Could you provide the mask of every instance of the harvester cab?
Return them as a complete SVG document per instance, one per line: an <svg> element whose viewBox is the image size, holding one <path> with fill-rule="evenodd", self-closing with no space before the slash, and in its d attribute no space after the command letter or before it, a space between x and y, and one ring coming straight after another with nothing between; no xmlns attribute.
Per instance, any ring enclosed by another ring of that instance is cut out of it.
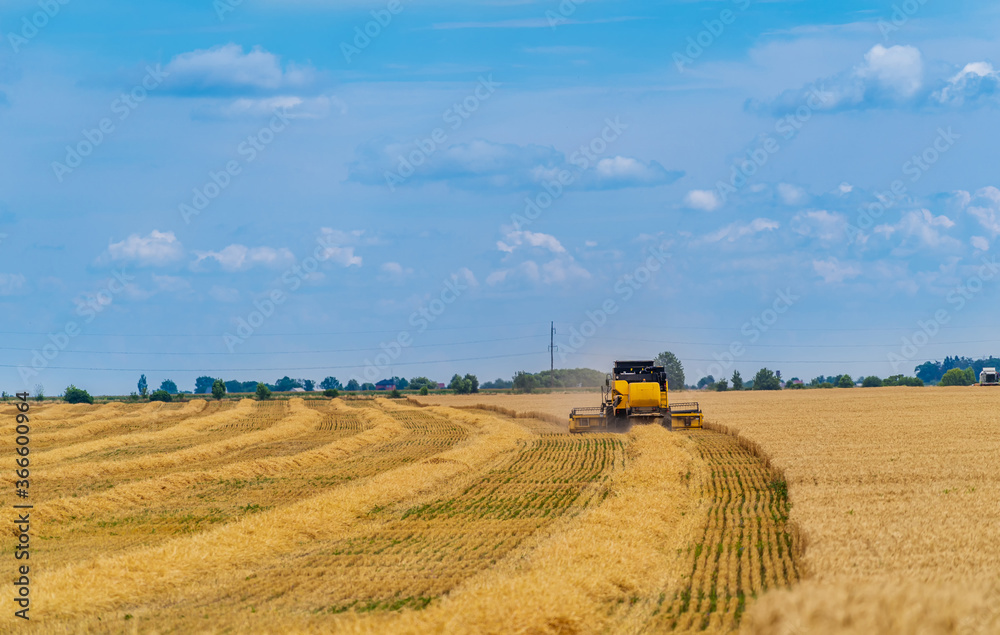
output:
<svg viewBox="0 0 1000 635"><path fill-rule="evenodd" d="M987 367L982 369L980 376L980 386L995 386L1000 385L1000 375L995 367Z"/></svg>
<svg viewBox="0 0 1000 635"><path fill-rule="evenodd" d="M670 405L668 397L668 382L664 367L654 365L654 361L616 361L612 373L607 376L606 383L602 390L601 406L576 408L570 413L570 432L625 431L633 424L658 423L667 427L700 428L703 422L703 416L698 403L681 403Z"/></svg>

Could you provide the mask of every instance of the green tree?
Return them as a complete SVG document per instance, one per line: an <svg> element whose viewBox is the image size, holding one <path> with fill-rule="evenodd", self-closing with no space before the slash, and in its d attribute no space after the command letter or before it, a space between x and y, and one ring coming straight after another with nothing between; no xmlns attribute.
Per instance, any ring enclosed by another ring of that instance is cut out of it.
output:
<svg viewBox="0 0 1000 635"><path fill-rule="evenodd" d="M512 381L499 378L491 382L485 382L482 386L483 389L510 389L513 385Z"/></svg>
<svg viewBox="0 0 1000 635"><path fill-rule="evenodd" d="M471 383L467 381L459 375L455 374L449 383L448 388L455 391L458 394L466 394L471 392Z"/></svg>
<svg viewBox="0 0 1000 635"><path fill-rule="evenodd" d="M419 390L419 394L423 396L425 396L429 394L429 390L427 386L423 385Z"/></svg>
<svg viewBox="0 0 1000 635"><path fill-rule="evenodd" d="M731 380L733 390L742 391L744 388L744 384L741 376L739 371L734 370Z"/></svg>
<svg viewBox="0 0 1000 635"><path fill-rule="evenodd" d="M149 400L151 401L171 402L172 398L171 394L165 390L160 389L155 391L150 395Z"/></svg>
<svg viewBox="0 0 1000 635"><path fill-rule="evenodd" d="M258 383L256 389L256 396L258 400L266 400L271 398L272 392L265 383Z"/></svg>
<svg viewBox="0 0 1000 635"><path fill-rule="evenodd" d="M545 370L534 374L539 387L598 387L605 384L606 372L585 368L575 368L573 369L563 369Z"/></svg>
<svg viewBox="0 0 1000 635"><path fill-rule="evenodd" d="M944 373L940 381L940 386L968 386L976 382L966 371L958 368L953 368Z"/></svg>
<svg viewBox="0 0 1000 635"><path fill-rule="evenodd" d="M313 392L315 388L315 381L308 379L299 379L298 381L307 392Z"/></svg>
<svg viewBox="0 0 1000 635"><path fill-rule="evenodd" d="M70 385L66 390L64 396L65 401L70 404L75 404L82 403L93 404L95 399L85 390L75 387L75 385Z"/></svg>
<svg viewBox="0 0 1000 635"><path fill-rule="evenodd" d="M324 379L320 384L320 388L324 390L337 390L342 388L341 384L335 377L329 376Z"/></svg>
<svg viewBox="0 0 1000 635"><path fill-rule="evenodd" d="M346 391L357 391L361 389L359 382L355 379L350 379L345 388Z"/></svg>
<svg viewBox="0 0 1000 635"><path fill-rule="evenodd" d="M479 390L479 382L477 376L470 374L466 374L463 378L456 373L449 384L448 388L456 391L457 394L464 394L477 393Z"/></svg>
<svg viewBox="0 0 1000 635"><path fill-rule="evenodd" d="M875 376L869 376L864 378L862 382L862 387L883 387L883 381L879 377Z"/></svg>
<svg viewBox="0 0 1000 635"><path fill-rule="evenodd" d="M214 378L207 376L201 376L195 379L195 394L204 394L209 392L213 387L215 382Z"/></svg>
<svg viewBox="0 0 1000 635"><path fill-rule="evenodd" d="M851 376L847 374L843 374L838 380L836 386L839 388L851 388L855 387L855 383Z"/></svg>
<svg viewBox="0 0 1000 635"><path fill-rule="evenodd" d="M36 384L34 391L34 396L36 400L40 402L44 400L45 396L44 395L44 387L40 384Z"/></svg>
<svg viewBox="0 0 1000 635"><path fill-rule="evenodd" d="M883 386L913 386L920 387L924 386L924 381L916 377L908 377L901 374L895 375L886 378L883 382Z"/></svg>
<svg viewBox="0 0 1000 635"><path fill-rule="evenodd" d="M431 389L437 389L437 383L425 377L415 377L409 381L409 388L415 390L419 390L424 387Z"/></svg>
<svg viewBox="0 0 1000 635"><path fill-rule="evenodd" d="M756 374L753 381L753 390L780 390L780 380L773 371L766 368L761 368Z"/></svg>
<svg viewBox="0 0 1000 635"><path fill-rule="evenodd" d="M328 388L323 391L324 396L331 398L335 398L339 397L339 391L335 388Z"/></svg>
<svg viewBox="0 0 1000 635"><path fill-rule="evenodd" d="M398 389L394 388L391 392L389 398L395 399L399 399L402 395Z"/></svg>
<svg viewBox="0 0 1000 635"><path fill-rule="evenodd" d="M682 390L685 385L685 376L683 367L681 362L672 352L664 351L657 355L654 360L655 365L663 366L667 378L668 386L668 390Z"/></svg>
<svg viewBox="0 0 1000 635"><path fill-rule="evenodd" d="M286 376L276 381L274 385L277 392L286 392L290 391L294 388L302 387L299 382Z"/></svg>
<svg viewBox="0 0 1000 635"><path fill-rule="evenodd" d="M702 388L707 387L711 388L711 385L715 383L715 379L713 375L709 375L704 377L699 380L697 384L697 388ZM668 388L669 390L669 383Z"/></svg>
<svg viewBox="0 0 1000 635"><path fill-rule="evenodd" d="M538 381L535 375L523 371L519 371L515 373L513 380L513 391L521 393L531 393L534 389L538 387Z"/></svg>
<svg viewBox="0 0 1000 635"><path fill-rule="evenodd" d="M211 390L213 397L217 400L221 400L226 393L226 386L224 381L220 379L215 379L212 385Z"/></svg>
<svg viewBox="0 0 1000 635"><path fill-rule="evenodd" d="M728 390L728 379L722 379L715 383L715 389L720 392Z"/></svg>
<svg viewBox="0 0 1000 635"><path fill-rule="evenodd" d="M139 391L139 395L145 399L148 395L148 387L146 377L143 373L138 382L137 386Z"/></svg>
<svg viewBox="0 0 1000 635"><path fill-rule="evenodd" d="M365 391L372 391L376 390L376 388L375 384L370 382L368 382L361 384L360 389L360 390Z"/></svg>
<svg viewBox="0 0 1000 635"><path fill-rule="evenodd" d="M178 391L176 383L171 380L167 379L161 382L160 390L165 391L171 395L176 394Z"/></svg>

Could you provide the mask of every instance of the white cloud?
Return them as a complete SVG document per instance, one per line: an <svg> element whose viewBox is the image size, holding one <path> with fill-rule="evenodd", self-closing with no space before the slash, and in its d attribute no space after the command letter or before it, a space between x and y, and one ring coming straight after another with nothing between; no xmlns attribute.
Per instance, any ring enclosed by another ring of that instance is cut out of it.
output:
<svg viewBox="0 0 1000 635"><path fill-rule="evenodd" d="M925 73L925 65L920 50L912 46L899 45L888 47L876 44L866 54L863 62L850 70L815 82L813 86L784 91L775 99L765 103L753 101L747 105L752 109L770 110L776 114L790 113L804 106L813 111L835 112L852 109L909 107L939 110L943 106L951 108L969 107L986 104L1000 105L1000 71L987 61L970 62L949 76L941 71L946 64L938 62L929 65L930 73Z"/></svg>
<svg viewBox="0 0 1000 635"><path fill-rule="evenodd" d="M505 236L505 240L497 242L498 250L505 253L504 263L517 259L516 252L527 251L531 256L517 264L500 269L489 274L486 281L492 287L502 283L513 283L520 280L535 284L543 284L548 285L590 278L590 273L579 265L555 237L548 234L526 231L510 231Z"/></svg>
<svg viewBox="0 0 1000 635"><path fill-rule="evenodd" d="M778 222L767 218L757 218L747 224L733 223L705 236L703 241L711 243L724 241L732 243L746 236L751 236L764 231L772 231L776 229L780 226Z"/></svg>
<svg viewBox="0 0 1000 635"><path fill-rule="evenodd" d="M288 248L256 247L251 248L240 244L232 244L217 252L196 252L197 258L192 266L197 267L207 260L215 260L223 270L231 272L244 271L256 266L280 267L294 262L294 256Z"/></svg>
<svg viewBox="0 0 1000 635"><path fill-rule="evenodd" d="M186 279L175 276L160 275L152 274L152 281L157 285L158 290L175 293L183 293L191 291L191 285Z"/></svg>
<svg viewBox="0 0 1000 635"><path fill-rule="evenodd" d="M630 157L616 156L609 158L605 158L598 161L595 168L597 181L606 184L618 183L634 185L653 185L660 184L663 180L664 169L656 162L645 163Z"/></svg>
<svg viewBox="0 0 1000 635"><path fill-rule="evenodd" d="M972 199L971 195L968 191L960 190L952 192L951 203L961 209L967 208Z"/></svg>
<svg viewBox="0 0 1000 635"><path fill-rule="evenodd" d="M981 226L989 232L994 239L1000 234L1000 190L993 186L989 186L976 191L976 199L985 199L981 204L971 205L972 196L965 192L964 204L969 205L967 209L968 213L975 217Z"/></svg>
<svg viewBox="0 0 1000 635"><path fill-rule="evenodd" d="M715 192L711 190L691 190L686 196L684 200L685 205L690 208L706 211L713 211L718 208L721 204Z"/></svg>
<svg viewBox="0 0 1000 635"><path fill-rule="evenodd" d="M853 278L859 276L861 272L860 268L852 264L841 264L837 258L832 257L827 260L814 260L812 264L816 273L822 277L825 283L840 283L847 279Z"/></svg>
<svg viewBox="0 0 1000 635"><path fill-rule="evenodd" d="M110 244L108 248L108 254L113 261L132 261L139 265L154 266L166 265L183 257L184 251L182 246L173 232L162 232L154 230L145 238L137 234L133 234L123 241Z"/></svg>
<svg viewBox="0 0 1000 635"><path fill-rule="evenodd" d="M552 235L527 231L511 231L506 234L505 241L498 241L497 246L500 251L511 253L515 251L518 247L525 246L543 248L553 253L558 254L565 253L566 249L561 244L559 240Z"/></svg>
<svg viewBox="0 0 1000 635"><path fill-rule="evenodd" d="M470 269L464 267L459 269L457 273L452 275L452 280L464 282L470 287L477 287L479 283L474 274Z"/></svg>
<svg viewBox="0 0 1000 635"><path fill-rule="evenodd" d="M990 245L989 240L984 237L978 236L972 236L970 239L970 244L976 249L983 251L988 251Z"/></svg>
<svg viewBox="0 0 1000 635"><path fill-rule="evenodd" d="M838 191L842 194L848 194L852 192L854 188L854 186L847 182L843 182L838 188Z"/></svg>
<svg viewBox="0 0 1000 635"><path fill-rule="evenodd" d="M1000 189L993 186L987 186L975 192L977 197L986 198L995 203L1000 203Z"/></svg>
<svg viewBox="0 0 1000 635"><path fill-rule="evenodd" d="M487 276L486 281L487 285L492 286L498 285L504 282L512 271L508 269L503 269L492 272Z"/></svg>
<svg viewBox="0 0 1000 635"><path fill-rule="evenodd" d="M808 197L806 192L803 188L787 183L780 183L777 187L778 196L785 205L794 206L799 205L805 201Z"/></svg>
<svg viewBox="0 0 1000 635"><path fill-rule="evenodd" d="M506 282L513 282L519 279L538 284L550 285L569 282L576 280L588 279L592 276L588 271L581 267L571 257L564 257L550 260L541 264L534 260L527 260L514 267L494 271L487 278L487 285L494 286Z"/></svg>
<svg viewBox="0 0 1000 635"><path fill-rule="evenodd" d="M968 64L960 71L948 80L942 88L932 94L932 98L943 104L954 106L960 106L983 99L995 98L1000 88L1000 73L987 62L974 62Z"/></svg>
<svg viewBox="0 0 1000 635"><path fill-rule="evenodd" d="M865 56L865 61L855 72L858 77L875 82L878 87L901 99L909 99L921 88L923 81L923 61L919 49L911 46L897 45L887 48L877 43Z"/></svg>
<svg viewBox="0 0 1000 635"><path fill-rule="evenodd" d="M398 262L391 261L383 263L380 267L382 274L381 279L396 283L401 282L414 273L414 269L404 267Z"/></svg>
<svg viewBox="0 0 1000 635"><path fill-rule="evenodd" d="M280 110L289 119L320 119L335 111L344 116L348 110L347 104L335 96L303 97L291 95L278 96L257 98L251 97L241 97L221 105L210 104L198 111L197 115L206 118L222 118L226 119L246 117L257 118L270 115Z"/></svg>
<svg viewBox="0 0 1000 635"><path fill-rule="evenodd" d="M801 235L816 238L824 242L834 242L844 238L847 225L846 218L841 214L824 210L811 210L797 214L792 218L791 225L792 230Z"/></svg>
<svg viewBox="0 0 1000 635"><path fill-rule="evenodd" d="M805 105L812 111L836 111L885 106L896 106L911 102L918 97L924 84L924 66L921 52L916 47L899 45L888 47L876 44L865 54L864 61L849 71L816 82L815 88L798 89L786 91L764 107L778 113L789 113ZM756 108L762 105L754 102Z"/></svg>
<svg viewBox="0 0 1000 635"><path fill-rule="evenodd" d="M497 143L481 139L440 147L416 167L407 165L406 157L422 155L412 142L400 142L378 139L358 146L355 151L356 160L349 164L349 179L363 184L396 187L442 182L457 188L470 190L481 189L490 191L536 189L550 185L554 180L561 190L604 190L634 187L651 187L673 183L682 176L683 172L666 170L659 162L618 156L601 159L585 170L570 161L566 154L551 147L532 144L524 145Z"/></svg>
<svg viewBox="0 0 1000 635"><path fill-rule="evenodd" d="M0 296L16 295L22 291L26 284L26 279L24 275L18 274L0 273Z"/></svg>
<svg viewBox="0 0 1000 635"><path fill-rule="evenodd" d="M361 267L363 263L362 257L355 255L355 245L359 243L364 233L363 229L349 232L323 227L319 240L324 248L319 256L324 260L329 260L345 267L357 266Z"/></svg>
<svg viewBox="0 0 1000 635"><path fill-rule="evenodd" d="M941 230L946 230L955 226L955 222L945 215L935 216L928 210L923 209L908 212L903 215L898 223L880 225L874 228L874 233L883 235L887 239L897 233L904 237L904 243L910 239L915 240L919 245L933 248L945 245L953 246L957 244L956 240L943 234Z"/></svg>
<svg viewBox="0 0 1000 635"><path fill-rule="evenodd" d="M195 92L254 90L273 90L306 84L311 79L312 71L291 66L283 70L279 57L257 46L245 54L241 45L230 43L221 46L184 53L173 58L164 69L167 74L167 85L175 90Z"/></svg>
<svg viewBox="0 0 1000 635"><path fill-rule="evenodd" d="M224 287L216 285L209 290L209 294L215 301L230 303L237 302L241 296L237 289L229 287Z"/></svg>

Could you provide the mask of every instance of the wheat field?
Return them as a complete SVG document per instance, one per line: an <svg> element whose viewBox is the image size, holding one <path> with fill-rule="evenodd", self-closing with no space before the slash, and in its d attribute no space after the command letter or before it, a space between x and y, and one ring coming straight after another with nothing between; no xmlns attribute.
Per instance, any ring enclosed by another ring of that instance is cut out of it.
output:
<svg viewBox="0 0 1000 635"><path fill-rule="evenodd" d="M32 632L405 632L640 633L997 632L999 497L992 464L1000 449L999 390L886 388L872 389L680 394L677 400L701 400L710 430L671 432L657 426L636 427L626 434L569 435L565 426L568 410L598 399L589 394L430 396L413 399L337 399L33 406ZM23 632L24 625L4 615L3 632ZM5 550L12 553L14 534L4 533Z"/></svg>

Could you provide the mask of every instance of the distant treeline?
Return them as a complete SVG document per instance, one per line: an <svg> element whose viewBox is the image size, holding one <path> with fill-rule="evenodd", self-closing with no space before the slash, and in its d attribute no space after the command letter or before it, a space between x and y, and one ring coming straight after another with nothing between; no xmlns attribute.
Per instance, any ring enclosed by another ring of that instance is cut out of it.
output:
<svg viewBox="0 0 1000 635"><path fill-rule="evenodd" d="M977 380L984 367L1000 368L1000 359L992 356L974 360L968 357L955 356L945 358L944 361L925 362L915 368L916 376L928 384L935 384L939 383L947 371L954 369L964 370L971 367Z"/></svg>
<svg viewBox="0 0 1000 635"><path fill-rule="evenodd" d="M499 379L482 384L483 389L512 389L517 392L531 392L536 389L551 388L594 387L604 385L606 373L591 369L581 368L573 369L558 369L533 373L522 371L516 373L511 381Z"/></svg>

